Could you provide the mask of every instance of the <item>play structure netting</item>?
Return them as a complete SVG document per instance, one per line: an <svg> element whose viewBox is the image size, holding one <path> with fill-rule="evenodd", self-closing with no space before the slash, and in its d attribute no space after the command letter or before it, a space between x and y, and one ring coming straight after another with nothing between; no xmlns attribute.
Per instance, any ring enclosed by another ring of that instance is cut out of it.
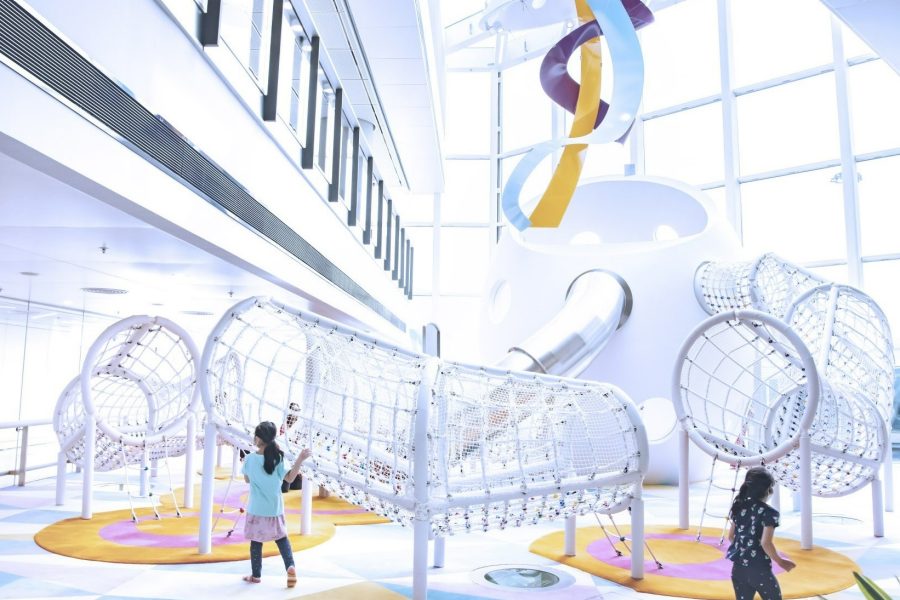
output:
<svg viewBox="0 0 900 600"><path fill-rule="evenodd" d="M893 348L887 319L874 301L856 288L824 282L820 277L768 253L753 261L737 263L704 263L698 270L694 286L700 303L714 315L699 325L687 338L676 361L672 395L684 431L696 445L719 460L740 466L766 465L781 485L809 496L833 497L845 495L872 484L876 536L882 533L881 483L879 474L889 450L888 434L893 398ZM809 499L804 500L804 544L812 544ZM686 523L686 494L682 492L681 523ZM886 467L888 482L892 472Z"/></svg>
<svg viewBox="0 0 900 600"><path fill-rule="evenodd" d="M108 471L134 465L142 465L142 488L146 488L146 470L150 463L192 453L196 445L197 415L200 406L196 372L200 353L188 334L176 324L162 317L133 316L114 323L101 334L88 350L81 373L68 384L58 399L54 415L54 427L60 443L59 467L63 474L66 462L74 464L84 470L83 516L89 518L92 476L93 471ZM60 500L64 493L64 477L57 477L57 496ZM185 476L190 481L193 473L188 469Z"/></svg>

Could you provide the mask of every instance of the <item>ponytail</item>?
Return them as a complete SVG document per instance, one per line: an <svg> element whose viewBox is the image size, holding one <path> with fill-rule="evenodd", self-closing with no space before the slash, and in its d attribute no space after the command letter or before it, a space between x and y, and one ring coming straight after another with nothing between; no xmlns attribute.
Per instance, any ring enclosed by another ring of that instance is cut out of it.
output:
<svg viewBox="0 0 900 600"><path fill-rule="evenodd" d="M264 461L263 467L267 474L271 475L274 471L277 464L283 460L284 453L280 448L275 440L277 430L273 422L269 421L264 421L257 426L254 435L266 444L263 451Z"/></svg>
<svg viewBox="0 0 900 600"><path fill-rule="evenodd" d="M774 484L774 479L770 473L764 467L761 466L748 469L745 479L733 501L729 514L732 519L744 504L752 500L763 500L767 496L769 491Z"/></svg>

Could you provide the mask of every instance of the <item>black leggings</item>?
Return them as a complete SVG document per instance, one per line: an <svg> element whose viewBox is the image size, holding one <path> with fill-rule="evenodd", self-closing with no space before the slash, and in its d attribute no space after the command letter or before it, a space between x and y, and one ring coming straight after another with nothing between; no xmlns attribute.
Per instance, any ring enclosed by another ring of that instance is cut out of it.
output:
<svg viewBox="0 0 900 600"><path fill-rule="evenodd" d="M770 566L764 565L745 567L734 563L731 578L735 593L736 600L753 600L757 592L763 600L783 600L779 584L772 571Z"/></svg>
<svg viewBox="0 0 900 600"><path fill-rule="evenodd" d="M262 558L262 542L250 541L251 576L261 578ZM275 541L284 562L285 568L287 569L294 565L294 561L290 541L286 536Z"/></svg>

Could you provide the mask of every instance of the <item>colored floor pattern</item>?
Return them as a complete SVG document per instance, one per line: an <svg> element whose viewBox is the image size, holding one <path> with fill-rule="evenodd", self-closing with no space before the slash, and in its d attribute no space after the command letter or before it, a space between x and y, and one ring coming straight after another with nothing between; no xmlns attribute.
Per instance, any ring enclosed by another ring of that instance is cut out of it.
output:
<svg viewBox="0 0 900 600"><path fill-rule="evenodd" d="M249 561L171 565L116 564L80 560L46 552L33 541L36 533L48 525L77 515L80 507L80 478L72 473L67 481L68 502L62 506L54 506L54 479L33 481L23 488L13 486L13 477L3 478L0 490L0 599L71 598L81 600L209 600L225 598L340 600L391 600L411 597L412 530L393 524L336 528L331 540L298 553L299 583L292 591L284 588L283 568L278 557L264 558L262 584L246 585L239 579L249 571ZM429 600L468 600L473 599L520 600L532 597L544 600L576 600L661 599L665 596L643 593L527 551L533 541L561 529L561 522L504 531L455 536L447 541L446 567L429 571ZM887 537L878 539L871 537L870 495L865 491L846 498L814 501L816 543L847 555L892 596L900 599L900 525L899 513L888 513L885 524ZM472 574L476 569L503 563L555 569L572 577L572 586L556 591L530 593L489 587ZM676 517L676 488L653 486L645 490L647 524L671 524ZM127 502L114 475L97 474L96 512L127 509ZM788 496L778 536L795 539L799 536L799 515L791 511ZM830 600L863 600L863 595L854 587L825 596ZM584 526L595 524L592 516L578 520ZM702 498L705 488L694 488L693 498ZM726 499L713 492L712 502L724 503Z"/></svg>
<svg viewBox="0 0 900 600"><path fill-rule="evenodd" d="M630 546L622 542L611 543L599 527L578 528L576 535L576 556L568 557L561 552L563 545L563 532L554 532L535 541L531 546L532 552L619 583L640 592L710 600L732 600L734 594L730 579L732 563L722 555L727 545L719 546L721 529L703 528L702 536L698 542L696 529L687 531L668 526L648 526L645 539L664 568L658 568L649 554L645 554L645 578L639 581L630 579ZM861 568L843 554L818 546L809 551L802 551L798 540L776 537L775 547L796 562L797 568L788 573L775 566L774 571L785 599L812 597L840 591L855 585L853 573ZM630 528L622 526L621 533L627 537Z"/></svg>

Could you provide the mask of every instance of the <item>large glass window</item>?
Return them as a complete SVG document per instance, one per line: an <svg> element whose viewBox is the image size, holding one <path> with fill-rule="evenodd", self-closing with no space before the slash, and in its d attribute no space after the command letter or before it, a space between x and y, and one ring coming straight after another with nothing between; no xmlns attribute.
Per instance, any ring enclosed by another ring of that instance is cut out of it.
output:
<svg viewBox="0 0 900 600"><path fill-rule="evenodd" d="M551 130L553 106L549 98L541 88L539 72L541 58L536 58L503 70L501 78L501 99L500 111L502 151L507 151L546 141L552 138Z"/></svg>
<svg viewBox="0 0 900 600"><path fill-rule="evenodd" d="M900 155L858 163L861 246L863 255L876 255L900 253L900 236L898 236L898 224L900 224ZM896 326L900 330L900 321Z"/></svg>
<svg viewBox="0 0 900 600"><path fill-rule="evenodd" d="M266 86L268 62L268 52L263 52L270 29L270 17L272 6L272 0L223 0L221 9L220 26L220 37L223 43L254 78L260 87Z"/></svg>
<svg viewBox="0 0 900 600"><path fill-rule="evenodd" d="M444 145L447 154L487 154L490 150L490 115L491 111L490 100L491 96L490 92L491 74L483 72L448 72L446 76L446 91Z"/></svg>
<svg viewBox="0 0 900 600"><path fill-rule="evenodd" d="M897 338L897 330L900 325L900 293L898 293L897 283L900 279L900 260L890 260L867 263L863 263L863 275L865 291L878 303L892 325L893 336Z"/></svg>
<svg viewBox="0 0 900 600"><path fill-rule="evenodd" d="M900 147L900 120L897 113L900 106L900 76L881 59L854 66L849 68L849 89L854 135L854 151L858 154L891 148Z"/></svg>
<svg viewBox="0 0 900 600"><path fill-rule="evenodd" d="M741 173L745 175L810 163L839 158L840 154L838 135L836 94L833 72L813 77L740 96L737 100Z"/></svg>
<svg viewBox="0 0 900 600"><path fill-rule="evenodd" d="M490 160L448 160L445 164L445 188L441 203L441 219L443 223L451 222L486 223L490 220Z"/></svg>
<svg viewBox="0 0 900 600"><path fill-rule="evenodd" d="M279 66L279 79L277 113L281 121L288 125L291 130L295 132L300 144L305 144L307 118L309 74L311 70L310 59L309 43L305 35L298 36L292 28L286 24L282 30L281 58ZM293 27L299 28L299 24Z"/></svg>
<svg viewBox="0 0 900 600"><path fill-rule="evenodd" d="M643 105L645 110L650 111L718 93L721 89L720 76L716 0L692 0L678 3L656 13L654 23L641 30L640 36L645 62L645 76Z"/></svg>
<svg viewBox="0 0 900 600"><path fill-rule="evenodd" d="M723 143L721 103L715 103L649 120L644 123L645 149L645 170L647 174L670 177L694 184L700 184L723 179L724 166L722 155Z"/></svg>
<svg viewBox="0 0 900 600"><path fill-rule="evenodd" d="M488 256L490 245L491 232L489 228L455 227L442 227L440 245L440 279L441 293L447 295L478 295L482 293L489 265Z"/></svg>
<svg viewBox="0 0 900 600"><path fill-rule="evenodd" d="M820 260L846 260L846 253L842 185L830 181L837 171L833 169L823 169L753 182L741 185L743 234L744 244L752 253L759 254L772 251L793 262L806 262Z"/></svg>
<svg viewBox="0 0 900 600"><path fill-rule="evenodd" d="M830 12L817 0L731 0L732 16L731 23L733 34L734 84L738 87L833 62L833 56L830 25Z"/></svg>
<svg viewBox="0 0 900 600"><path fill-rule="evenodd" d="M434 233L432 227L406 226L407 236L413 248L413 295L431 294L433 282L433 240Z"/></svg>

